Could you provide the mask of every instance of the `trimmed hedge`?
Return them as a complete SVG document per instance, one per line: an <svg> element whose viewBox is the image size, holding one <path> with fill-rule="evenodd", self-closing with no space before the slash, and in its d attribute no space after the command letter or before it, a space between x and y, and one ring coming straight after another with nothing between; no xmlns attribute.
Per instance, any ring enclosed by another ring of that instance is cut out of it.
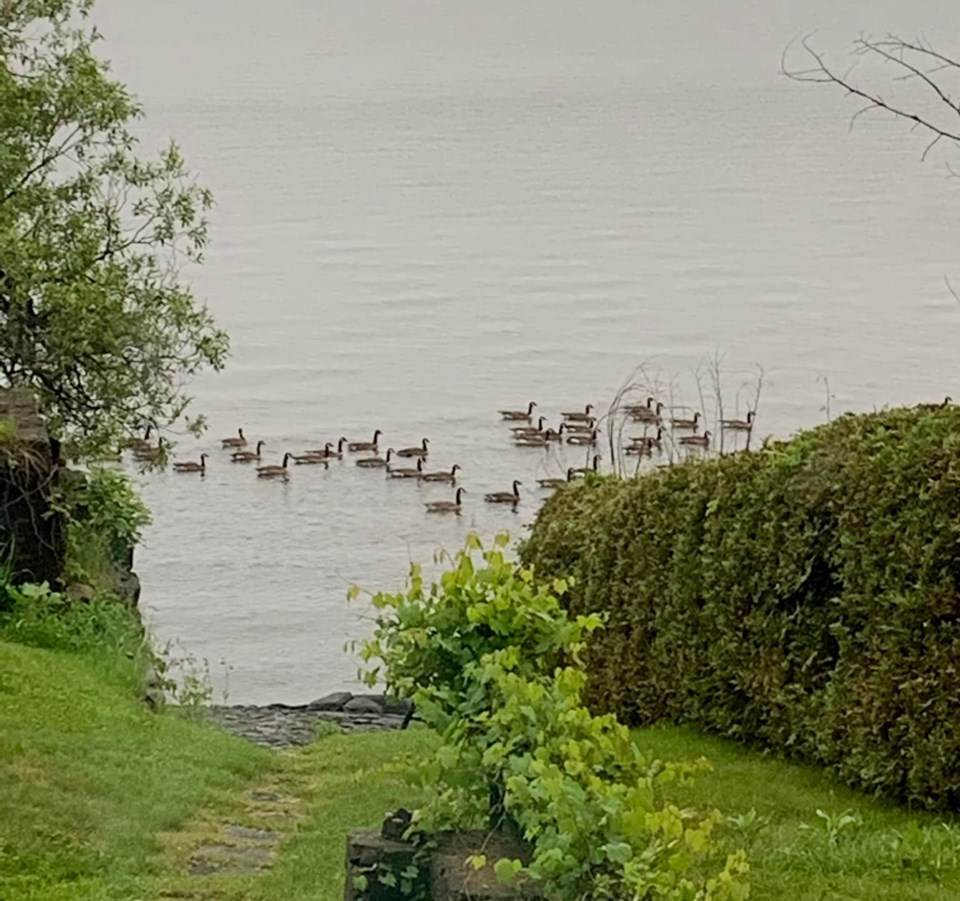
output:
<svg viewBox="0 0 960 901"><path fill-rule="evenodd" d="M960 407L919 407L843 418L756 451L674 466L633 480L601 479L559 490L545 505L521 554L542 576L574 576L569 602L575 613L605 611L609 626L595 636L588 658L590 704L598 710L615 712L625 723L685 722L832 767L848 783L930 807L958 809L960 798Z"/></svg>

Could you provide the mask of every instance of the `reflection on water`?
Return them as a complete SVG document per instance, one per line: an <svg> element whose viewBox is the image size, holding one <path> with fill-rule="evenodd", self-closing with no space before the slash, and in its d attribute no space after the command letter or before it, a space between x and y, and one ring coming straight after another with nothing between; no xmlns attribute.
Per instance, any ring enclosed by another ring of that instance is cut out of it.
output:
<svg viewBox="0 0 960 901"><path fill-rule="evenodd" d="M537 508L536 478L586 463L588 451L567 449L558 457L511 447L495 410L536 399L552 424L561 410L608 400L641 361L677 378L677 405L697 405L691 368L720 348L734 396L753 363L766 371L759 432L782 434L823 419L825 374L836 411L960 395L953 352L960 329L960 312L942 285L955 263L955 188L935 162L919 163L920 148L894 124L864 121L851 135L841 97L789 84L777 75L781 48L799 32L823 26L826 41L846 41L865 29L957 34L960 10L930 1L837 11L829 2L648 4L608 0L586 7L572 3L468 3L287 0L275 5L103 0L99 16L117 72L140 94L151 114L142 134L150 147L173 134L217 198L212 247L194 281L234 340L230 369L196 383L198 403L215 426L207 440L182 444L183 455L213 454L205 479L167 474L149 478L145 492L157 519L138 560L148 617L162 639L177 636L194 654L231 663L231 701L302 701L352 680L355 664L341 646L368 629L362 606L346 607L343 594L354 581L373 589L399 585L408 562L458 544L467 530L522 532ZM218 441L238 428L267 443L266 458L383 429L383 448L431 439L431 468L461 463L467 493L462 517L428 516L423 503L453 495L449 487L397 483L348 463L295 469L288 483L265 483L226 460ZM517 513L482 503L484 491L508 489L516 477L526 486Z"/></svg>

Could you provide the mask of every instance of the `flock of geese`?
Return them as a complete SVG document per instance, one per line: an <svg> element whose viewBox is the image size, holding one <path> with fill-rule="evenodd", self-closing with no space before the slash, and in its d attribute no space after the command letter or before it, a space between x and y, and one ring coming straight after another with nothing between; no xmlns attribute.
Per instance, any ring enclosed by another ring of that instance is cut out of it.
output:
<svg viewBox="0 0 960 901"><path fill-rule="evenodd" d="M239 427L237 435L222 439L221 448L230 454L230 462L239 465L255 465L258 479L287 481L291 464L329 467L332 463L344 460L346 454L364 454L353 461L358 468L383 470L388 478L447 484L455 487L454 499L433 501L424 504L427 513L460 514L466 489L457 485L459 464L454 464L450 470L428 471L424 468L430 453L430 440L424 437L419 445L397 449L387 448L384 456L380 455L381 429L376 429L370 441L351 441L344 437L298 454L285 452L281 464L261 465L264 440L257 441L251 450L243 429ZM507 409L498 411L502 421L509 425L511 438L517 447L548 448L560 443L589 449L597 446L600 432L593 405L588 403L584 410L563 412L557 428L546 427L546 418L540 415L533 424L537 403L531 401L525 409ZM648 397L645 404L623 405L617 409L632 422L643 426L644 434L630 439L624 450L625 454L648 458L663 451L664 429L669 429L676 444L682 447L708 449L711 443L711 431L699 432L701 414L697 411L690 418L678 417L663 419L664 403ZM553 489L599 469L601 455L595 454L589 467L569 467L564 478L541 478L536 481L540 488ZM164 438L152 445L148 428L145 436L130 443L135 459L146 463L157 458L165 452ZM487 493L482 496L486 503L510 505L515 509L521 499L521 481L514 479L511 490ZM173 462L174 473L205 475L209 455L203 452L197 461ZM736 432L752 432L755 414L752 410L742 419L721 419L720 428ZM406 465L394 465L394 458L405 461Z"/></svg>

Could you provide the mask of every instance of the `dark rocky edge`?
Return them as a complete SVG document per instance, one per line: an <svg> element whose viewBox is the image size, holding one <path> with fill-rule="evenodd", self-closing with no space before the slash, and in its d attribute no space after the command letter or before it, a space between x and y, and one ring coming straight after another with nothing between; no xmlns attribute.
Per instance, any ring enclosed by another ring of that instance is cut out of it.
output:
<svg viewBox="0 0 960 901"><path fill-rule="evenodd" d="M345 732L398 730L406 728L413 717L413 702L391 699L383 695L367 694L357 695L344 691L330 694L304 705L273 704L264 706L248 705L212 706L205 710L210 721L227 731L259 744L274 748L283 748L304 745L316 739L321 730L333 728Z"/></svg>

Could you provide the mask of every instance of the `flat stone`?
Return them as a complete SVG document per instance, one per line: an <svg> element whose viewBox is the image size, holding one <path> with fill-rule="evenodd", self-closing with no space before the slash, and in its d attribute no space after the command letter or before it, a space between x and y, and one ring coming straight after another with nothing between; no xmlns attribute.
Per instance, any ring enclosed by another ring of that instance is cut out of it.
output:
<svg viewBox="0 0 960 901"><path fill-rule="evenodd" d="M273 848L254 845L220 845L207 845L200 848L193 854L192 859L200 861L207 860L215 863L221 861L233 863L240 862L255 867L260 867L268 865L272 862L274 855Z"/></svg>
<svg viewBox="0 0 960 901"><path fill-rule="evenodd" d="M308 703L306 709L317 711L340 711L354 697L352 693L347 691L340 691L331 693Z"/></svg>
<svg viewBox="0 0 960 901"><path fill-rule="evenodd" d="M275 792L260 790L254 790L249 793L252 800L259 801L280 801L280 795Z"/></svg>
<svg viewBox="0 0 960 901"><path fill-rule="evenodd" d="M343 711L351 713L368 713L380 715L383 711L382 705L370 698L361 698L353 698L343 706Z"/></svg>
<svg viewBox="0 0 960 901"><path fill-rule="evenodd" d="M227 825L224 831L229 838L252 841L263 842L277 842L283 838L283 833L234 825Z"/></svg>

